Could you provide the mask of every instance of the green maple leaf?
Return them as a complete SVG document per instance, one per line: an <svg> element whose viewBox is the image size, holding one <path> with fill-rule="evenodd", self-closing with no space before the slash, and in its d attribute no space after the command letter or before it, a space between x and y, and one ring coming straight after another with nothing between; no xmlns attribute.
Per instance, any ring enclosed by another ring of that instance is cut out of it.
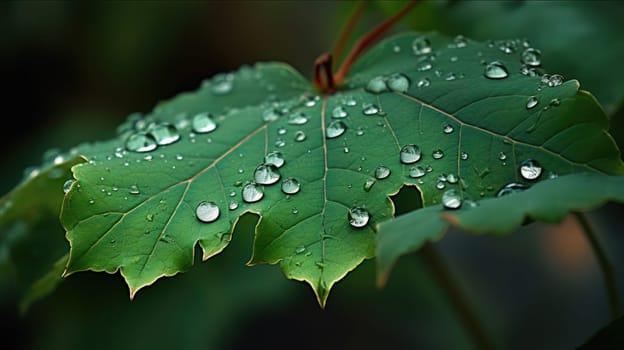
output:
<svg viewBox="0 0 624 350"><path fill-rule="evenodd" d="M284 63L263 63L214 77L197 90L159 104L148 116L131 116L113 140L81 146L76 150L89 161L72 167L74 182L64 199L61 216L71 247L65 275L84 270L120 272L128 284L131 296L160 278L187 270L193 264L195 248L199 243L205 260L222 251L229 243L234 225L244 212L259 214L250 264L279 263L288 278L308 282L323 307L333 285L364 260L375 256L377 225L393 217L395 211L390 197L406 185L418 186L424 207L436 207L443 202L449 209L495 197L500 190L524 188L552 177L573 173L622 174L624 170L619 151L608 133L608 119L591 94L579 90L579 82L539 72L540 56L517 40L499 43L477 43L462 37L450 38L435 34L405 33L383 41L358 61L345 80L344 87L332 95L320 96L302 76ZM406 250L392 250L383 261L392 261ZM440 230L425 231L424 240L439 236Z"/></svg>

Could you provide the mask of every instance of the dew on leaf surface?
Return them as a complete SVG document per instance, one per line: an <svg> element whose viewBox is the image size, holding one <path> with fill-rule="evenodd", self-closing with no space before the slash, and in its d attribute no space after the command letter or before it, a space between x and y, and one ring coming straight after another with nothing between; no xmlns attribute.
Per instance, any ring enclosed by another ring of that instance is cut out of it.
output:
<svg viewBox="0 0 624 350"><path fill-rule="evenodd" d="M264 192L262 186L260 186L254 183L248 183L243 187L242 192L242 197L244 201L248 203L252 203L260 201L263 197L264 196Z"/></svg>
<svg viewBox="0 0 624 350"><path fill-rule="evenodd" d="M432 49L430 41L428 38L423 36L424 37L419 37L413 40L412 45L412 47L414 54L419 55L427 54L432 52Z"/></svg>
<svg viewBox="0 0 624 350"><path fill-rule="evenodd" d="M522 161L520 165L520 169L519 170L522 177L527 180L536 180L541 176L543 169L537 161L533 159L527 159Z"/></svg>
<svg viewBox="0 0 624 350"><path fill-rule="evenodd" d="M450 209L456 209L460 208L462 203L462 199L458 192L454 189L450 189L446 191L445 191L442 196L442 203L445 208Z"/></svg>
<svg viewBox="0 0 624 350"><path fill-rule="evenodd" d="M155 138L149 133L140 132L130 135L126 141L125 146L128 151L137 152L147 152L155 150L157 148L157 144Z"/></svg>
<svg viewBox="0 0 624 350"><path fill-rule="evenodd" d="M276 183L280 178L280 174L277 166L271 163L264 163L257 166L254 172L254 179L255 183L263 185L270 185Z"/></svg>
<svg viewBox="0 0 624 350"><path fill-rule="evenodd" d="M507 78L509 74L507 69L501 62L497 61L493 61L486 65L484 72L485 77L491 79L502 79Z"/></svg>
<svg viewBox="0 0 624 350"><path fill-rule="evenodd" d="M408 77L400 73L396 73L389 76L386 83L389 89L395 92L400 92L402 93L407 92L410 86L410 81Z"/></svg>
<svg viewBox="0 0 624 350"><path fill-rule="evenodd" d="M355 228L361 228L365 227L368 223L370 219L370 215L367 210L361 207L354 207L349 210L348 215L349 224Z"/></svg>
<svg viewBox="0 0 624 350"><path fill-rule="evenodd" d="M208 223L213 222L219 218L220 212L219 207L214 202L210 201L203 201L198 204L195 211L197 219L203 222Z"/></svg>
<svg viewBox="0 0 624 350"><path fill-rule="evenodd" d="M498 191L496 196L499 197L515 193L521 192L529 188L526 184L512 182L504 186Z"/></svg>
<svg viewBox="0 0 624 350"><path fill-rule="evenodd" d="M378 179L385 179L389 177L391 173L391 170L387 167L383 165L379 165L375 170L375 178Z"/></svg>
<svg viewBox="0 0 624 350"><path fill-rule="evenodd" d="M330 123L327 127L326 132L326 137L329 139L335 138L341 136L346 131L347 127L345 123L339 120L335 120Z"/></svg>
<svg viewBox="0 0 624 350"><path fill-rule="evenodd" d="M294 178L290 177L284 180L281 185L281 189L283 193L291 195L299 192L301 187L299 181Z"/></svg>
<svg viewBox="0 0 624 350"><path fill-rule="evenodd" d="M521 61L525 64L532 67L536 67L541 65L541 53L539 50L532 48L526 48L528 49L524 50L521 56Z"/></svg>
<svg viewBox="0 0 624 350"><path fill-rule="evenodd" d="M332 117L336 119L339 119L344 118L348 116L348 113L346 109L342 106L336 106L332 111Z"/></svg>
<svg viewBox="0 0 624 350"><path fill-rule="evenodd" d="M409 177L414 178L419 178L425 175L426 173L424 168L420 166L414 166L409 169Z"/></svg>
<svg viewBox="0 0 624 350"><path fill-rule="evenodd" d="M194 132L199 133L209 133L213 131L217 128L217 124L209 113L199 113L194 116L191 122L191 126Z"/></svg>
<svg viewBox="0 0 624 350"><path fill-rule="evenodd" d="M264 159L266 164L272 164L276 167L279 168L283 166L285 162L285 160L281 152L277 151L274 151L267 154Z"/></svg>
<svg viewBox="0 0 624 350"><path fill-rule="evenodd" d="M153 126L149 129L149 134L151 134L155 140L158 145L168 145L177 142L180 138L180 134L177 129L173 124L167 123L160 123Z"/></svg>
<svg viewBox="0 0 624 350"><path fill-rule="evenodd" d="M408 144L404 145L400 151L400 161L404 164L411 164L417 162L421 159L422 154L420 148L415 144Z"/></svg>

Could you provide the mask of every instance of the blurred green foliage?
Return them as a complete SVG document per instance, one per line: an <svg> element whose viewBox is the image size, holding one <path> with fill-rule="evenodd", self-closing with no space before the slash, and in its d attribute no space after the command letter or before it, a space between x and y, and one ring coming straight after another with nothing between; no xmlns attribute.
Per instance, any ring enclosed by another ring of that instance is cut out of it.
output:
<svg viewBox="0 0 624 350"><path fill-rule="evenodd" d="M14 123L2 139L2 194L17 185L26 166L39 164L42 153L52 147L65 149L85 141L108 139L129 113L148 111L159 101L198 87L202 79L255 61L276 60L290 63L308 77L317 54L330 50L356 2L322 1L270 2L250 1L172 2L5 2L0 4L0 69L5 88L2 95L5 117ZM3 341L20 349L147 348L220 349L318 347L340 348L455 349L471 348L469 339L418 254L400 261L385 290L375 289L374 261L368 261L338 284L324 311L318 308L307 286L285 280L277 266L244 266L250 253L254 216L248 216L240 226L228 250L206 263L199 263L187 273L160 281L130 302L120 275L81 273L67 278L51 296L35 304L25 316L18 315L18 292L7 239L19 226L0 234L0 307ZM569 349L578 346L608 322L607 304L598 268L574 225L552 226L532 224L507 237L473 236L454 230L438 244L500 349ZM452 35L461 34L480 40L527 36L543 52L546 68L580 80L582 87L594 93L613 116L613 132L622 146L623 40L618 24L624 9L618 2L578 1L567 2L509 1L494 2L424 1L391 31L432 29ZM590 215L615 263L617 280L624 281L624 242L618 228L622 226L622 206L610 205ZM405 2L382 1L368 5L354 35L361 35Z"/></svg>

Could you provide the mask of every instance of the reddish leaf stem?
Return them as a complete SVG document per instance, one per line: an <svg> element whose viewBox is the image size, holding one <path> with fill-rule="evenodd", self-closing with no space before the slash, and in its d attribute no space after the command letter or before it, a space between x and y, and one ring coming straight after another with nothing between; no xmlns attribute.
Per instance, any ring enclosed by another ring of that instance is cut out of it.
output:
<svg viewBox="0 0 624 350"><path fill-rule="evenodd" d="M338 71L334 76L333 80L336 85L340 85L357 57L377 39L391 26L395 23L411 10L417 3L417 0L411 0L405 7L393 16L375 28L365 36L359 39L347 57Z"/></svg>
<svg viewBox="0 0 624 350"><path fill-rule="evenodd" d="M315 62L315 70L314 74L315 82L317 89L324 93L330 94L335 92L335 84L334 79L332 73L332 55L329 53L324 53L317 58Z"/></svg>
<svg viewBox="0 0 624 350"><path fill-rule="evenodd" d="M347 24L344 28L339 39L336 43L332 52L333 57L339 60L341 57L348 40L362 14L366 4L366 1L360 1L357 6L352 13Z"/></svg>

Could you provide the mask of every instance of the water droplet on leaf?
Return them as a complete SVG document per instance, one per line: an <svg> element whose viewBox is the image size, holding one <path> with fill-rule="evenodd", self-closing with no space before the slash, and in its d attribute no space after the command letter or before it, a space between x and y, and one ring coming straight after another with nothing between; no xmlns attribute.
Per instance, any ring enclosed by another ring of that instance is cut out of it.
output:
<svg viewBox="0 0 624 350"><path fill-rule="evenodd" d="M191 124L193 131L199 133L207 133L211 132L215 130L217 126L216 122L212 118L212 116L208 113L199 113L193 117Z"/></svg>
<svg viewBox="0 0 624 350"><path fill-rule="evenodd" d="M431 53L432 50L430 40L426 37L421 37L414 39L412 43L412 47L414 54L419 55Z"/></svg>
<svg viewBox="0 0 624 350"><path fill-rule="evenodd" d="M366 103L363 106L362 114L363 112L363 114L368 116L377 114L379 112L379 108L374 104Z"/></svg>
<svg viewBox="0 0 624 350"><path fill-rule="evenodd" d="M391 172L391 171L388 167L381 165L379 165L375 170L375 178L378 179L385 179L390 176Z"/></svg>
<svg viewBox="0 0 624 350"><path fill-rule="evenodd" d="M370 190L376 182L376 180L372 178L368 178L365 182L363 186L363 188L366 192L370 191Z"/></svg>
<svg viewBox="0 0 624 350"><path fill-rule="evenodd" d="M381 93L382 92L388 91L388 87L386 84L386 78L382 76L376 76L371 79L367 84L365 89L370 92L377 94Z"/></svg>
<svg viewBox="0 0 624 350"><path fill-rule="evenodd" d="M442 203L445 208L450 209L457 209L461 207L462 201L461 197L457 192L455 189L450 189L446 191L445 191L442 197Z"/></svg>
<svg viewBox="0 0 624 350"><path fill-rule="evenodd" d="M149 132L153 137L158 145L168 145L174 143L180 139L180 135L176 127L169 123L161 123L157 124L150 128Z"/></svg>
<svg viewBox="0 0 624 350"><path fill-rule="evenodd" d="M263 187L259 186L254 183L248 183L243 187L242 192L242 197L244 201L248 203L252 203L260 201L263 197L264 196Z"/></svg>
<svg viewBox="0 0 624 350"><path fill-rule="evenodd" d="M421 159L422 154L420 149L417 145L413 144L408 144L404 146L403 146L400 152L400 161L405 164L411 164L417 162Z"/></svg>
<svg viewBox="0 0 624 350"><path fill-rule="evenodd" d="M395 73L390 76L387 80L387 85L390 90L403 93L407 91L408 90L410 85L410 81L408 77L404 75L399 73Z"/></svg>
<svg viewBox="0 0 624 350"><path fill-rule="evenodd" d="M220 212L219 208L214 202L210 201L203 201L197 205L195 212L197 219L203 222L208 223L213 222L219 218Z"/></svg>
<svg viewBox="0 0 624 350"><path fill-rule="evenodd" d="M278 168L274 164L270 163L265 163L260 165L255 169L254 174L254 179L255 183L263 185L270 185L276 183L280 178L280 174Z"/></svg>
<svg viewBox="0 0 624 350"><path fill-rule="evenodd" d="M346 110L343 106L336 106L332 111L332 117L338 119L344 118L348 116L348 112Z"/></svg>
<svg viewBox="0 0 624 350"><path fill-rule="evenodd" d="M497 194L497 197L499 197L515 193L521 192L527 189L528 187L529 186L519 183L509 183L499 190Z"/></svg>
<svg viewBox="0 0 624 350"><path fill-rule="evenodd" d="M76 181L73 179L69 179L64 183L63 188L63 193L67 194L66 193L70 191L71 185Z"/></svg>
<svg viewBox="0 0 624 350"><path fill-rule="evenodd" d="M342 135L346 131L347 127L345 123L339 120L336 120L331 122L328 126L326 130L326 136L328 139L335 138Z"/></svg>
<svg viewBox="0 0 624 350"><path fill-rule="evenodd" d="M527 99L526 109L531 109L535 107L539 103L538 99L534 96L530 96L528 100Z"/></svg>
<svg viewBox="0 0 624 350"><path fill-rule="evenodd" d="M425 175L426 173L422 166L414 166L409 169L409 177L414 178L419 178Z"/></svg>
<svg viewBox="0 0 624 350"><path fill-rule="evenodd" d="M494 61L486 65L484 72L485 77L491 79L502 79L507 78L509 74L507 69L501 62L497 61Z"/></svg>
<svg viewBox="0 0 624 350"><path fill-rule="evenodd" d="M234 76L231 74L219 74L214 77L212 81L211 88L211 92L215 95L224 95L230 93L233 87L233 80Z"/></svg>
<svg viewBox="0 0 624 350"><path fill-rule="evenodd" d="M306 140L306 135L304 131L300 130L298 130L297 132L296 130L295 136L294 138L296 142L301 142Z"/></svg>
<svg viewBox="0 0 624 350"><path fill-rule="evenodd" d="M279 168L283 166L285 162L285 160L281 152L277 151L274 151L267 154L264 159L266 164L272 164L276 167Z"/></svg>
<svg viewBox="0 0 624 350"><path fill-rule="evenodd" d="M288 118L288 124L295 125L303 125L307 123L308 121L308 117L305 113L301 112L297 112L297 113L290 114Z"/></svg>
<svg viewBox="0 0 624 350"><path fill-rule="evenodd" d="M298 193L300 190L300 183L294 178L290 177L285 179L282 183L281 188L282 192L283 192L290 195Z"/></svg>
<svg viewBox="0 0 624 350"><path fill-rule="evenodd" d="M141 132L130 135L126 141L125 145L127 150L134 152L148 152L153 150L157 148L157 144L155 138L150 134Z"/></svg>
<svg viewBox="0 0 624 350"><path fill-rule="evenodd" d="M446 124L443 128L443 132L446 134L451 134L454 130L453 126L449 124Z"/></svg>
<svg viewBox="0 0 624 350"><path fill-rule="evenodd" d="M433 151L432 156L435 160L438 160L444 157L444 154L442 150L441 149L437 149Z"/></svg>
<svg viewBox="0 0 624 350"><path fill-rule="evenodd" d="M349 210L348 215L349 224L355 228L361 228L366 226L370 220L370 216L368 212L364 208L358 207L354 207Z"/></svg>
<svg viewBox="0 0 624 350"><path fill-rule="evenodd" d="M527 159L520 163L520 173L523 178L527 180L536 180L541 176L543 169L537 161L533 159Z"/></svg>
<svg viewBox="0 0 624 350"><path fill-rule="evenodd" d="M525 64L529 66L536 67L541 65L541 53L539 50L532 48L528 48L522 52L521 61Z"/></svg>
<svg viewBox="0 0 624 350"><path fill-rule="evenodd" d="M424 88L430 86L430 80L427 78L421 78L417 83L417 87L420 88Z"/></svg>

